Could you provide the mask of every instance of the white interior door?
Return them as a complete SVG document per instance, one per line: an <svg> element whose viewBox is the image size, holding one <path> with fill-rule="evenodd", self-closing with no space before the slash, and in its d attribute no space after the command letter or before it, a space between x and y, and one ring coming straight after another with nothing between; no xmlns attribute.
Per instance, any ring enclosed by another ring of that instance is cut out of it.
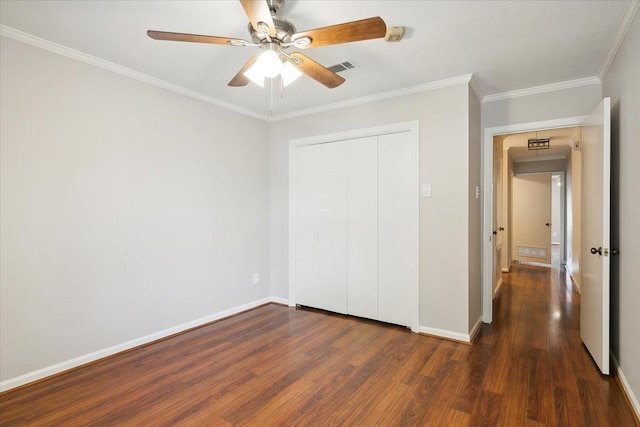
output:
<svg viewBox="0 0 640 427"><path fill-rule="evenodd" d="M609 286L610 258L610 114L610 98L604 98L588 117L582 129L582 186L581 269L582 274L580 312L580 337L603 374L609 374L609 360L610 290Z"/></svg>
<svg viewBox="0 0 640 427"><path fill-rule="evenodd" d="M377 137L370 137L351 140L344 143L347 147L347 282L347 314L373 319L378 319L378 276L377 272L378 258L378 198Z"/></svg>
<svg viewBox="0 0 640 427"><path fill-rule="evenodd" d="M513 203L512 208L513 222L512 259L522 261L550 264L551 258L551 174L546 173L542 174L522 175L515 176L512 182L513 193L512 197Z"/></svg>

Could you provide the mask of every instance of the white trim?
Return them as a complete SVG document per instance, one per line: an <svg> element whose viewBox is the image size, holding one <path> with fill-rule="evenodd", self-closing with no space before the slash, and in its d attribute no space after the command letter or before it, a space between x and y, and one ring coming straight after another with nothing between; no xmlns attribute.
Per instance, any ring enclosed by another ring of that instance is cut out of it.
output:
<svg viewBox="0 0 640 427"><path fill-rule="evenodd" d="M469 84L473 91L476 95L479 101L482 103L484 96L483 92L477 79L474 74L471 74L471 78L470 79Z"/></svg>
<svg viewBox="0 0 640 427"><path fill-rule="evenodd" d="M88 64L146 83L183 95L232 111L254 118L269 121L269 117L223 101L148 75L73 49L67 47L15 29L7 26L0 24L0 35L6 37L40 48L59 55L63 56Z"/></svg>
<svg viewBox="0 0 640 427"><path fill-rule="evenodd" d="M560 82L511 91L487 95L482 99L482 103L492 102L507 99L516 98L561 90L569 89L592 85L601 84L601 80L596 76Z"/></svg>
<svg viewBox="0 0 640 427"><path fill-rule="evenodd" d="M269 120L273 122L335 110L374 102L428 91L471 82L473 74L466 75L450 78L410 87L371 95L367 96L319 106L293 112L276 115Z"/></svg>
<svg viewBox="0 0 640 427"><path fill-rule="evenodd" d="M509 273L510 271L510 266L506 268L502 267L504 268L501 269L503 273Z"/></svg>
<svg viewBox="0 0 640 427"><path fill-rule="evenodd" d="M81 366L139 346L147 344L190 329L246 311L271 302L278 302L276 298L269 297L229 309L150 334L119 344L87 354L13 378L8 379L0 383L0 392L2 392Z"/></svg>
<svg viewBox="0 0 640 427"><path fill-rule="evenodd" d="M542 263L530 261L515 260L513 261L517 261L518 264L523 265L534 266L538 267L551 268L554 266L551 264Z"/></svg>
<svg viewBox="0 0 640 427"><path fill-rule="evenodd" d="M472 342L475 338L478 333L479 333L483 323L482 321L482 317L479 317L470 332L470 342Z"/></svg>
<svg viewBox="0 0 640 427"><path fill-rule="evenodd" d="M271 298L270 296L270 302L277 304L285 305L291 307L296 306L291 304L289 299L281 298L272 296Z"/></svg>
<svg viewBox="0 0 640 427"><path fill-rule="evenodd" d="M627 396L636 415L636 417L640 419L640 404L632 389L627 380L620 366L618 361L612 352L610 352L611 361L619 379L622 386L623 390Z"/></svg>
<svg viewBox="0 0 640 427"><path fill-rule="evenodd" d="M482 217L482 318L485 323L491 323L493 300L492 294L493 270L492 262L493 252L493 246L491 241L493 225L493 138L498 135L556 128L579 126L583 124L585 116L572 117L542 121L507 125L487 128L483 130L482 153L482 204L483 208Z"/></svg>
<svg viewBox="0 0 640 427"><path fill-rule="evenodd" d="M493 297L495 298L495 297L498 293L500 291L501 287L503 284L503 279L500 277L497 282L495 290L493 293Z"/></svg>
<svg viewBox="0 0 640 427"><path fill-rule="evenodd" d="M608 53L602 65L598 74L599 79L603 81L616 55L637 12L640 8L640 0L635 0L630 2L612 43L608 51Z"/></svg>
<svg viewBox="0 0 640 427"><path fill-rule="evenodd" d="M418 326L418 333L421 333L433 336L467 343L471 343L471 334L465 334L446 330L435 328L423 326Z"/></svg>
<svg viewBox="0 0 640 427"><path fill-rule="evenodd" d="M293 307L296 303L295 290L295 270L294 266L295 246L295 147L328 143L366 137L405 132L409 132L412 140L412 154L413 174L415 178L415 195L419 194L419 121L411 121L375 127L295 139L289 141L289 226L288 230L289 238L289 251L288 255L289 267L289 305ZM416 214L414 219L417 231L414 244L417 256L416 265L414 291L415 299L411 317L411 330L419 333L419 209L419 199L416 195L414 202Z"/></svg>

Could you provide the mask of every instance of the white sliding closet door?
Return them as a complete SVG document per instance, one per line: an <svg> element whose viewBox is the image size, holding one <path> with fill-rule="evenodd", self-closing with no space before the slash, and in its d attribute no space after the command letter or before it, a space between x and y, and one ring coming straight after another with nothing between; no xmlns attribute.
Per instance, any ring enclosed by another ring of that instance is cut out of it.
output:
<svg viewBox="0 0 640 427"><path fill-rule="evenodd" d="M411 305L415 297L414 286L417 281L417 257L415 241L418 234L417 217L417 189L414 172L412 145L409 132L378 136L378 274L379 320L402 325L411 325Z"/></svg>
<svg viewBox="0 0 640 427"><path fill-rule="evenodd" d="M391 132L387 129L363 137L350 135L343 139L313 140L305 144L291 146L292 199L291 280L296 304L417 328L418 320L418 151L417 127L410 130Z"/></svg>
<svg viewBox="0 0 640 427"><path fill-rule="evenodd" d="M377 136L346 141L347 149L347 299L347 314L373 319L378 319L377 265L378 261L377 220L378 201Z"/></svg>
<svg viewBox="0 0 640 427"><path fill-rule="evenodd" d="M296 211L295 244L296 258L295 262L296 292L297 303L346 314L346 145L337 143L296 147Z"/></svg>

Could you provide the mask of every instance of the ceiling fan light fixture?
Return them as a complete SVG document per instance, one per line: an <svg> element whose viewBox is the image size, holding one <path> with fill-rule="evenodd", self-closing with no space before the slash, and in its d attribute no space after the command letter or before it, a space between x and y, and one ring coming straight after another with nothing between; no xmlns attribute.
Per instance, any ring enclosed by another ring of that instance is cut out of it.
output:
<svg viewBox="0 0 640 427"><path fill-rule="evenodd" d="M272 78L280 74L282 70L283 66L282 62L277 52L273 50L265 50L258 58L252 68L257 68L265 76L263 77Z"/></svg>
<svg viewBox="0 0 640 427"><path fill-rule="evenodd" d="M281 73L281 76L284 87L286 87L301 76L303 74L298 69L293 66L291 62L287 61L283 65Z"/></svg>

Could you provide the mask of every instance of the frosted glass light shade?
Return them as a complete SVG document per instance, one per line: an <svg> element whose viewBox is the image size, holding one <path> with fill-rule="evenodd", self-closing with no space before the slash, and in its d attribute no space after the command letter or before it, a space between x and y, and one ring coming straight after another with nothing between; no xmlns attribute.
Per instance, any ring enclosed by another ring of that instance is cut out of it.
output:
<svg viewBox="0 0 640 427"><path fill-rule="evenodd" d="M259 69L254 65L247 70L244 74L245 76L255 83L261 87L264 87L264 83L265 77L263 72Z"/></svg>
<svg viewBox="0 0 640 427"><path fill-rule="evenodd" d="M282 70L283 66L278 54L274 51L270 50L265 50L258 58L252 68L256 67L261 70L264 76L268 78L272 78L280 74Z"/></svg>
<svg viewBox="0 0 640 427"><path fill-rule="evenodd" d="M281 75L283 83L285 87L294 81L303 74L297 69L289 62L285 62L282 67Z"/></svg>

